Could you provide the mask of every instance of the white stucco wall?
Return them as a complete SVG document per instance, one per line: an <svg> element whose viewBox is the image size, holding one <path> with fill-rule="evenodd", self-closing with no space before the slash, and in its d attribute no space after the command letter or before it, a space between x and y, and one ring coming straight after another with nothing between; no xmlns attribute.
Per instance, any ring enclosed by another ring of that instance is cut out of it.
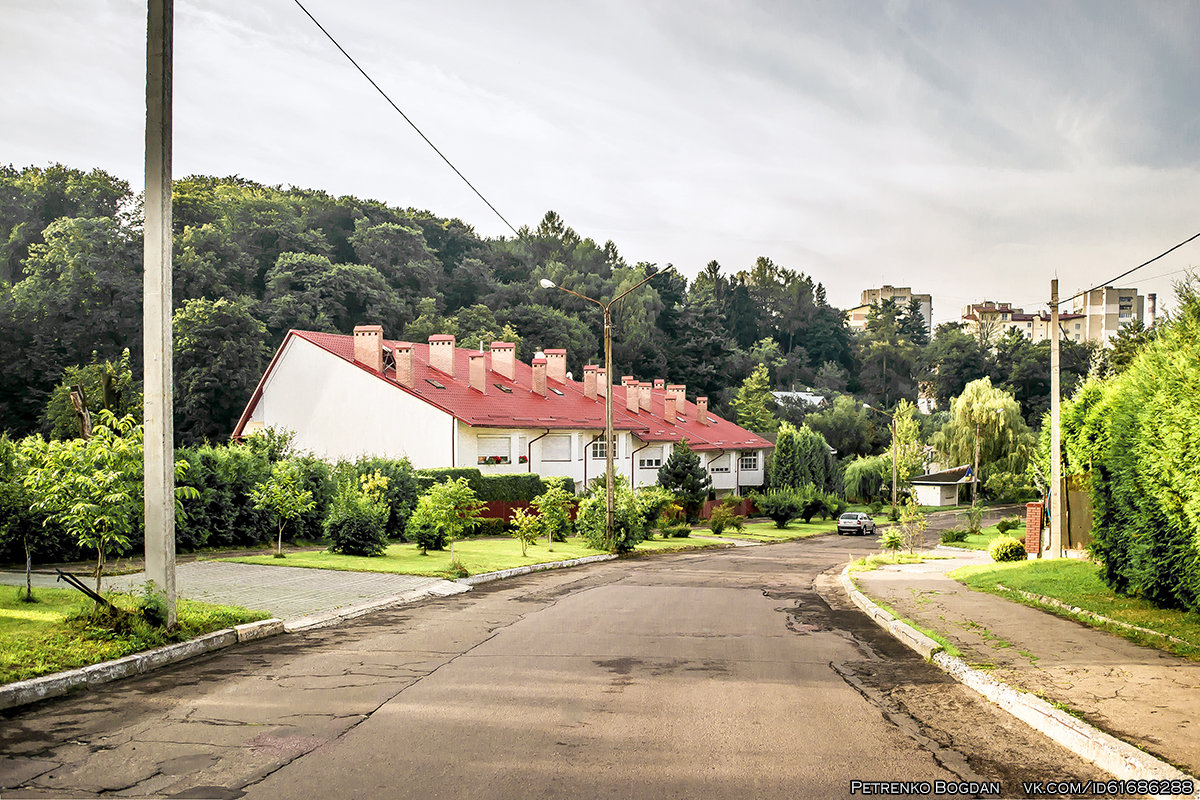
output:
<svg viewBox="0 0 1200 800"><path fill-rule="evenodd" d="M352 459L365 455L409 459L415 468L450 467L455 418L354 365L343 360L302 339L293 337L280 355L251 416L251 421L296 431L296 446L327 460Z"/></svg>
<svg viewBox="0 0 1200 800"><path fill-rule="evenodd" d="M952 485L948 486L934 485L914 484L913 487L918 503L922 505L935 506L952 506L956 505L958 485Z"/></svg>

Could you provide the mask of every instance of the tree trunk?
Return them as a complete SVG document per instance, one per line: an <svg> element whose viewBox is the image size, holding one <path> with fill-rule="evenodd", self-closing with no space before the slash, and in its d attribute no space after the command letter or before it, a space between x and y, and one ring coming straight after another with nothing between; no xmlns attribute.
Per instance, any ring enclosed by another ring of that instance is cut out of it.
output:
<svg viewBox="0 0 1200 800"><path fill-rule="evenodd" d="M27 582L26 601L32 601L31 570L31 552L27 539L25 543L26 565L26 578Z"/></svg>
<svg viewBox="0 0 1200 800"><path fill-rule="evenodd" d="M102 547L97 546L98 558L95 575L96 581L96 593L100 595L101 589L101 581L104 559L104 553Z"/></svg>
<svg viewBox="0 0 1200 800"><path fill-rule="evenodd" d="M278 526L277 549L277 555L282 555L282 538L283 522L281 521Z"/></svg>

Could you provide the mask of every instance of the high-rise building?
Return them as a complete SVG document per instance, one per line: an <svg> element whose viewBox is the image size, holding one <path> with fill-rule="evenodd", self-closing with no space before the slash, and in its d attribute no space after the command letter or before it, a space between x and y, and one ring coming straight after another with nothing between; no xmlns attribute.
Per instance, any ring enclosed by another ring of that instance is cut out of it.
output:
<svg viewBox="0 0 1200 800"><path fill-rule="evenodd" d="M1134 288L1117 288L1107 286L1091 290L1073 300L1074 313L1085 315L1086 339L1106 343L1116 336L1119 329L1135 321L1144 322L1145 298Z"/></svg>
<svg viewBox="0 0 1200 800"><path fill-rule="evenodd" d="M878 288L862 290L860 305L847 311L847 325L852 330L865 330L868 315L872 307L877 306L890 299L895 301L901 309L907 309L913 299L917 300L928 332L932 335L932 296L928 294L915 294L910 287L896 287L885 285Z"/></svg>

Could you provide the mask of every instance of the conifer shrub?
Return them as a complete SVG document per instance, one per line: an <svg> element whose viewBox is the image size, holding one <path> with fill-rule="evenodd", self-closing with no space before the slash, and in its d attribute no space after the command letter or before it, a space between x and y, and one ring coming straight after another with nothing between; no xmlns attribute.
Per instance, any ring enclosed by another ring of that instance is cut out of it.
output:
<svg viewBox="0 0 1200 800"><path fill-rule="evenodd" d="M1016 538L1009 536L999 536L990 543L988 550L989 555L995 562L1004 562L1021 561L1026 559L1025 543Z"/></svg>

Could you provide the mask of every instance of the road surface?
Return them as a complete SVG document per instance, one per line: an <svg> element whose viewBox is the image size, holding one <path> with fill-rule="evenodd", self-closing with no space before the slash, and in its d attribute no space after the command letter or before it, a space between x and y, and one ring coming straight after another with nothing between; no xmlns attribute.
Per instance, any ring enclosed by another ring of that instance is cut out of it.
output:
<svg viewBox="0 0 1200 800"><path fill-rule="evenodd" d="M0 784L3 797L92 796L413 798L825 798L863 793L856 781L921 782L1000 782L1000 797L1024 797L1021 781L1103 778L1104 774L995 709L901 646L842 599L833 577L849 556L875 549L875 539L829 536L786 544L628 559L499 582L456 597L427 601L332 628L240 646L190 663L0 715Z"/></svg>

